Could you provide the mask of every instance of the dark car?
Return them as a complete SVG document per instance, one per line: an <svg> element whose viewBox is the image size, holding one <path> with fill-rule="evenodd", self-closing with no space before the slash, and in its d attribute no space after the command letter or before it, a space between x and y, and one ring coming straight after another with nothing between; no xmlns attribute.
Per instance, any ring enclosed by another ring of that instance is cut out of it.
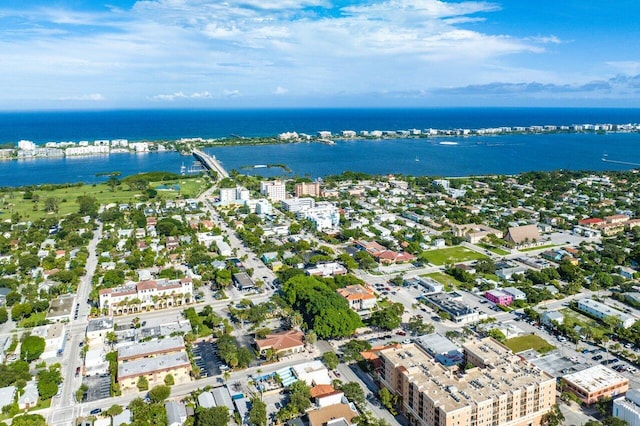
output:
<svg viewBox="0 0 640 426"><path fill-rule="evenodd" d="M597 361L601 360L602 358L603 360L603 356L601 355L594 355L592 358L592 360Z"/></svg>
<svg viewBox="0 0 640 426"><path fill-rule="evenodd" d="M95 409L94 409L90 411L90 415L97 415L101 413L102 411L102 409L101 408L97 408Z"/></svg>

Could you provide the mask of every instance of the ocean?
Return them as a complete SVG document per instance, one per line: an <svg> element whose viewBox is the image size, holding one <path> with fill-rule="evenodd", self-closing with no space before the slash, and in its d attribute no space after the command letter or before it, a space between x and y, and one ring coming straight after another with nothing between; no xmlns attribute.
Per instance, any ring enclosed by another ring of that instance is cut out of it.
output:
<svg viewBox="0 0 640 426"><path fill-rule="evenodd" d="M337 133L343 130L389 130L438 128L443 129L543 125L565 125L589 123L640 123L640 109L510 108L446 108L442 109L366 109L178 110L0 113L0 144L25 139L38 143L103 139L156 140L173 140L185 137L217 138L233 135L247 137L270 136L289 131L314 134L322 129ZM606 134L557 134L482 136L440 138L337 141L335 145L315 143L226 147L207 149L229 170L257 164L286 164L295 174L314 178L350 170L375 174L398 173L410 175L455 176L490 174L510 174L533 170L627 170L640 165L640 133L610 133ZM191 166L192 159L172 152L140 154L113 154L106 156L7 161L0 161L0 187L48 183L82 182L91 183L106 180L95 173L118 171L125 175L154 170L179 172L182 165ZM281 175L280 169L245 169L241 172ZM622 162L603 162L603 154L609 160Z"/></svg>

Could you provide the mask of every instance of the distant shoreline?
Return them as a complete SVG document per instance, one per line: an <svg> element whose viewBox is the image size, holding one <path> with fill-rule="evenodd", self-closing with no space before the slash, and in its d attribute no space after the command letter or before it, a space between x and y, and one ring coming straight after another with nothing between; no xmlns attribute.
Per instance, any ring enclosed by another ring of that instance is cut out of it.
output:
<svg viewBox="0 0 640 426"><path fill-rule="evenodd" d="M134 154L177 151L183 155L190 155L192 148L203 148L300 143L321 143L331 145L336 141L367 140L424 139L463 137L567 134L583 134L587 135L617 133L640 133L640 124L601 124L513 126L507 126L471 129L470 128L440 129L431 128L423 130L418 129L398 130L362 130L357 132L352 130L344 130L337 134L327 131L320 131L313 135L293 131L281 133L276 136L260 137L244 137L236 135L223 138L183 138L175 140L149 140L129 141L125 139L95 140L92 145L89 141L71 142L49 142L42 144L37 144L30 141L19 141L19 145L28 145L29 149L13 148L0 149L0 160L55 158L72 158L125 153ZM456 142L442 142L442 144L453 144Z"/></svg>

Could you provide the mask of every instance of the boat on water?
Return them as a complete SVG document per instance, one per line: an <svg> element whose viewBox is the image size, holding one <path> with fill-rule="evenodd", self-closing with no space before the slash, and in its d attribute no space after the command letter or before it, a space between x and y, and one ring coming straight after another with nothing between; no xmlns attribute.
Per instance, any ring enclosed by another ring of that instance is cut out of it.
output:
<svg viewBox="0 0 640 426"><path fill-rule="evenodd" d="M450 145L450 146L454 145L458 145L458 142L445 141L443 142L438 143L441 145Z"/></svg>
<svg viewBox="0 0 640 426"><path fill-rule="evenodd" d="M258 164L253 166L254 169L263 168L267 168L267 165L263 164Z"/></svg>
<svg viewBox="0 0 640 426"><path fill-rule="evenodd" d="M420 161L418 157L416 155L415 160L415 162L419 162Z"/></svg>

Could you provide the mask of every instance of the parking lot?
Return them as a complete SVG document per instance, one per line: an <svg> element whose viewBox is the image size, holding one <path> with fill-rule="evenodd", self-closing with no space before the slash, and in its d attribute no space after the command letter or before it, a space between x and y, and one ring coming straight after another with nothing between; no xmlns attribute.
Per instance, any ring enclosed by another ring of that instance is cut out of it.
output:
<svg viewBox="0 0 640 426"><path fill-rule="evenodd" d="M111 382L109 374L101 376L89 376L84 378L83 382L88 388L85 401L86 402L96 401L101 399L110 398L110 390Z"/></svg>
<svg viewBox="0 0 640 426"><path fill-rule="evenodd" d="M218 355L218 348L214 343L208 342L201 342L194 345L193 348L194 362L200 369L200 375L203 377L212 377L221 374L221 366L224 364Z"/></svg>

